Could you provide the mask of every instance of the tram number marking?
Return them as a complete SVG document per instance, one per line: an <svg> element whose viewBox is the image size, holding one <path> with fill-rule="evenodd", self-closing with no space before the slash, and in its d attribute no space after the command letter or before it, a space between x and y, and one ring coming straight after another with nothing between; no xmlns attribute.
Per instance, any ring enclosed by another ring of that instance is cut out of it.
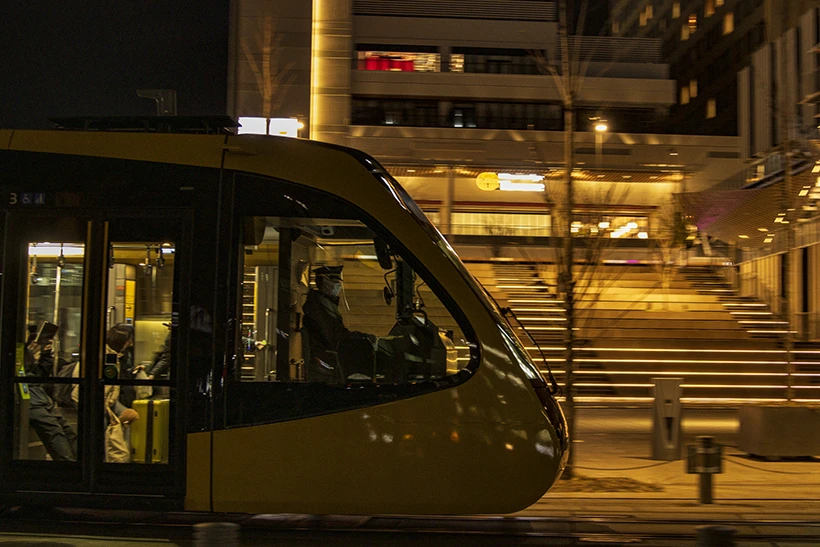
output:
<svg viewBox="0 0 820 547"><path fill-rule="evenodd" d="M22 193L12 192L9 194L8 205L45 205L46 201L46 193L38 193L26 192Z"/></svg>

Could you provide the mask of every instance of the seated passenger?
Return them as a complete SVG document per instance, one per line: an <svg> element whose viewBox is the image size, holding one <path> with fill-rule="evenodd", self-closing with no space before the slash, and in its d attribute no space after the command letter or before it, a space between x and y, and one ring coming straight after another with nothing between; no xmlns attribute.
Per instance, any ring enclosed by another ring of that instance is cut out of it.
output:
<svg viewBox="0 0 820 547"><path fill-rule="evenodd" d="M64 417L53 400L46 391L41 384L29 384L29 421L46 450L53 461L77 461L77 434ZM24 367L26 375L32 377L42 377L51 376L53 371L53 361L52 340L36 340L36 328L29 328L29 336L26 344L24 356Z"/></svg>
<svg viewBox="0 0 820 547"><path fill-rule="evenodd" d="M109 329L106 335L106 354L116 354L116 364L119 378L133 378L132 370L133 366L134 336L133 325L121 323ZM137 412L130 408L136 397L136 389L132 386L106 385L104 392L105 403L117 416L123 423L127 424L139 418Z"/></svg>
<svg viewBox="0 0 820 547"><path fill-rule="evenodd" d="M345 383L348 379L340 364L337 353L339 343L343 340L359 339L366 343L371 349L370 359L372 360L372 344L376 341L374 336L360 332L348 330L345 326L338 307L340 294L342 287L342 266L324 266L314 270L315 280L315 288L310 290L303 308L304 319L302 333L307 339L305 356L308 380L329 383Z"/></svg>

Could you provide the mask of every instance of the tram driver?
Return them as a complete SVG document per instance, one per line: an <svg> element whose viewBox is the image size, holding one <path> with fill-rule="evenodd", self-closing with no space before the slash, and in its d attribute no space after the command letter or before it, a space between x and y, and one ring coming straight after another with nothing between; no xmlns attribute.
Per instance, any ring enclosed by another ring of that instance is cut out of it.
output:
<svg viewBox="0 0 820 547"><path fill-rule="evenodd" d="M303 354L306 364L308 381L328 383L344 383L351 379L365 379L350 377L355 371L343 369L343 362L373 363L377 339L375 335L349 330L344 324L343 319L338 307L342 288L342 265L338 266L323 266L313 270L315 278L315 288L311 289L303 306L304 317L302 330ZM344 345L345 355L340 359L339 353L340 345Z"/></svg>

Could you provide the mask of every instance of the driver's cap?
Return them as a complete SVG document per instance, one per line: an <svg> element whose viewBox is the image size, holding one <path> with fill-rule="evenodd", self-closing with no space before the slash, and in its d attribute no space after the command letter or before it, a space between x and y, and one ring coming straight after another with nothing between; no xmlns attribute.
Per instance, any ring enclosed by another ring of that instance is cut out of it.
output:
<svg viewBox="0 0 820 547"><path fill-rule="evenodd" d="M341 275L343 267L342 264L338 266L324 266L314 269L313 272L315 276L324 276L333 279L341 279Z"/></svg>

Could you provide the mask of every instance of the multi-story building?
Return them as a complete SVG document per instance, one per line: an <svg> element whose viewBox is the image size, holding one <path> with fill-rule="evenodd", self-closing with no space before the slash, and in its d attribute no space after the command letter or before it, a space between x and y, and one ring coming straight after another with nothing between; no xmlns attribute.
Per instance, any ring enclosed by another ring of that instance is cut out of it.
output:
<svg viewBox="0 0 820 547"><path fill-rule="evenodd" d="M445 231L453 233L504 233L550 235L564 173L562 79L550 72L561 73L557 2L542 0L454 1L424 2L417 0L314 0L308 3L279 0L235 0L227 10L218 2L182 2L178 16L145 6L100 9L95 18L68 17L46 11L20 11L2 22L16 84L0 89L0 100L15 107L0 113L0 122L7 127L45 127L49 116L145 115L155 111L151 102L137 96L138 89L176 89L178 113L297 118L305 125L299 135L365 149L391 169ZM578 35L570 39L570 56L580 84L574 99L575 169L579 222L591 229L597 214L612 225L635 223L642 227L623 236L653 235L653 213L676 192L709 187L738 171L738 139L664 134L659 123L679 98L658 39ZM514 180L537 179L528 191L519 184L477 184L481 173L508 174ZM121 18L140 20L143 31L110 32Z"/></svg>
<svg viewBox="0 0 820 547"><path fill-rule="evenodd" d="M662 60L669 64L671 77L676 83L676 104L671 107L669 119L664 123L664 130L672 133L731 135L738 135L737 100L737 71L750 63L750 54L766 41L766 0L613 0L611 4L611 27L612 35L630 37L652 37L662 40Z"/></svg>
<svg viewBox="0 0 820 547"><path fill-rule="evenodd" d="M522 0L439 2L433 6L421 1L315 0L310 13L306 8L254 0L237 1L234 42L237 105L259 104L259 81L244 42L272 23L279 42L294 55L295 64L273 70L280 82L293 81L277 90L285 97L276 115L301 117L311 138L361 148L377 157L400 179L445 232L456 234L499 233L522 235L551 235L553 204L540 188L560 187L565 172L563 149L564 110L557 2ZM661 41L653 38L571 36L570 55L579 86L575 98L576 162L575 179L581 189L578 209L579 235L603 222L640 225L630 237L651 237L653 211L684 187L695 189L711 186L738 170L737 140L659 134L660 122L678 98L667 64L662 62ZM478 183L481 173L501 173L534 183L529 191L503 192L508 185ZM595 125L606 125L606 131L596 132Z"/></svg>

